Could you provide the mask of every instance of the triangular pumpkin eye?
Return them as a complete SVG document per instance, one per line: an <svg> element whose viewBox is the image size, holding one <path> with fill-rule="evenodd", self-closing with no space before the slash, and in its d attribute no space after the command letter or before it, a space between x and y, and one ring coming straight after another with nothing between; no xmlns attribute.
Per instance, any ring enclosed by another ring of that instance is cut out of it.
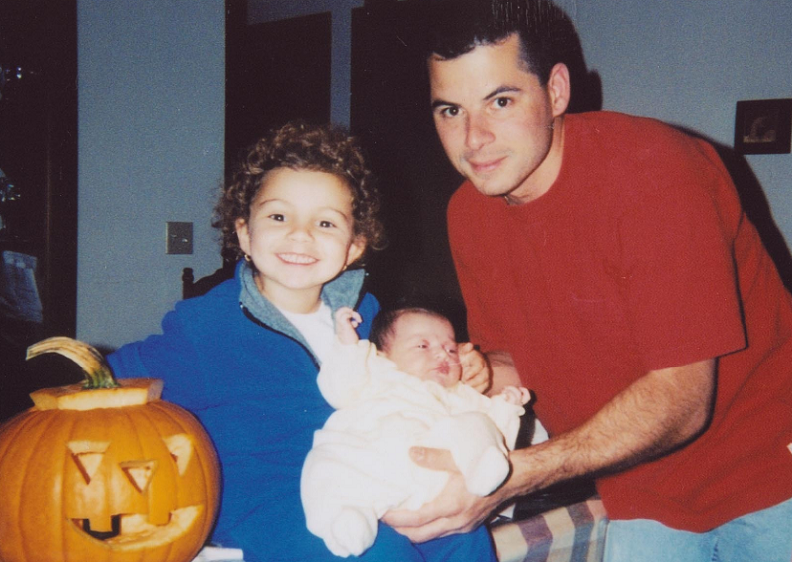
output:
<svg viewBox="0 0 792 562"><path fill-rule="evenodd" d="M67 446L71 453L72 457L80 472L85 480L86 484L89 484L99 467L110 442L86 441L70 441Z"/></svg>
<svg viewBox="0 0 792 562"><path fill-rule="evenodd" d="M156 460L142 460L140 461L131 461L120 463L121 468L135 488L141 493L145 493L158 464Z"/></svg>
<svg viewBox="0 0 792 562"><path fill-rule="evenodd" d="M181 433L170 436L163 439L165 443L176 463L179 474L183 476L191 459L193 451L193 444L188 434Z"/></svg>

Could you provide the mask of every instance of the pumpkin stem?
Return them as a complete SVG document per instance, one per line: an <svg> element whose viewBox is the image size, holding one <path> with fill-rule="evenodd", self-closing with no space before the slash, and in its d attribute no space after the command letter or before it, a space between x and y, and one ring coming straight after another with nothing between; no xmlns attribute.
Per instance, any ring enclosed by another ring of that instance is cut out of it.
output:
<svg viewBox="0 0 792 562"><path fill-rule="evenodd" d="M86 389L109 388L116 388L121 385L115 380L110 367L101 353L93 347L83 342L66 337L53 337L41 341L32 345L27 349L26 360L48 353L55 353L66 357L78 365L87 376L82 386Z"/></svg>

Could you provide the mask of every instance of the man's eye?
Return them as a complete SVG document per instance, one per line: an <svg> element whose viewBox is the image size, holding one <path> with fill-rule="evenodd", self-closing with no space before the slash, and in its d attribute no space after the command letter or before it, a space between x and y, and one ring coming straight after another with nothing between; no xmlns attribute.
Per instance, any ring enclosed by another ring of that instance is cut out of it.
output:
<svg viewBox="0 0 792 562"><path fill-rule="evenodd" d="M510 105L512 101L510 98L503 97L499 97L494 100L496 107L500 108L504 108Z"/></svg>

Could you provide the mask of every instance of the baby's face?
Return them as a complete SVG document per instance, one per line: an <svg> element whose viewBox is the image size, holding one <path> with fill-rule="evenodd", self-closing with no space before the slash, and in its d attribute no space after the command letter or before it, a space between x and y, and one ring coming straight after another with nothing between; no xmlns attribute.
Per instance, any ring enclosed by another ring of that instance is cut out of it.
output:
<svg viewBox="0 0 792 562"><path fill-rule="evenodd" d="M459 382L462 372L453 327L446 319L422 313L409 312L402 315L395 322L385 355L396 364L400 370L423 380L432 380L448 388Z"/></svg>

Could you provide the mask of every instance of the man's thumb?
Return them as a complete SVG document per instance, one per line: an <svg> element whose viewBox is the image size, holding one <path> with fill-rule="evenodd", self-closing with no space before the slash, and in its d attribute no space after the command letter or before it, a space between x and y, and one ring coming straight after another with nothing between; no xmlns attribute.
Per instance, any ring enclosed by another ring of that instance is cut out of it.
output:
<svg viewBox="0 0 792 562"><path fill-rule="evenodd" d="M442 470L452 472L458 470L450 451L443 449L439 449L416 446L410 448L410 456L413 461L420 466L435 470Z"/></svg>

